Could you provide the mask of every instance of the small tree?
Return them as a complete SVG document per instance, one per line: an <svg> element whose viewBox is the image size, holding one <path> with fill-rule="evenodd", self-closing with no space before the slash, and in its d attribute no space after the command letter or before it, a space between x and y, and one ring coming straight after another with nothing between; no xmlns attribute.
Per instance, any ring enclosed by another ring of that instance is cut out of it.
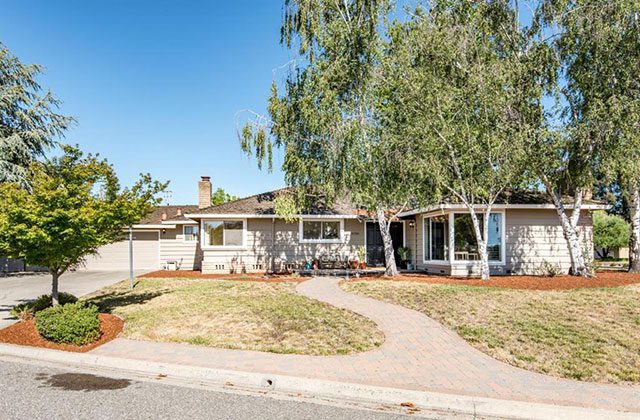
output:
<svg viewBox="0 0 640 420"><path fill-rule="evenodd" d="M65 145L63 156L44 162L35 162L30 165L27 180L31 187L29 192L16 183L0 183L0 252L12 257L24 259L26 263L46 267L52 276L52 301L55 306L58 302L58 278L70 268L80 265L86 256L95 253L99 247L120 240L124 229L143 218L160 200L156 198L157 194L165 189L167 185L151 180L150 175L141 175L140 180L132 187L121 190L113 166L93 155L84 156L80 150Z"/></svg>
<svg viewBox="0 0 640 420"><path fill-rule="evenodd" d="M42 71L42 67L38 65L25 65L6 48L0 42L0 182L16 182L23 186L27 186L27 168L32 159L42 155L44 151L55 143L55 139L61 136L73 120L56 112L59 103L50 92L41 93L42 89L35 79Z"/></svg>
<svg viewBox="0 0 640 420"><path fill-rule="evenodd" d="M216 206L224 203L238 199L239 198L228 193L222 188L218 188L213 192L212 197L212 205Z"/></svg>
<svg viewBox="0 0 640 420"><path fill-rule="evenodd" d="M594 246L597 250L601 248L602 252L598 251L600 258L606 258L609 254L610 250L613 249L627 246L629 241L630 231L630 226L622 217L601 212L595 212L593 215L593 230Z"/></svg>

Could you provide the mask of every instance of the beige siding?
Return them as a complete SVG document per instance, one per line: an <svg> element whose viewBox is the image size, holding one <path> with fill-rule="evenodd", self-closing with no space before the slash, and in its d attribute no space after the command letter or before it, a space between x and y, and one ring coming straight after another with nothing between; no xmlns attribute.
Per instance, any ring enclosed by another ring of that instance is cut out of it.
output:
<svg viewBox="0 0 640 420"><path fill-rule="evenodd" d="M364 245L364 223L356 220L348 219L344 220L344 242L337 244L308 244L299 242L299 222L288 223L280 219L274 221L270 219L247 219L246 247L241 250L218 250L204 249L202 266L203 272L227 272L232 271L263 272L272 268L276 270L283 270L288 265L293 264L298 267L302 267L305 261L317 258L326 253L333 254L339 254L343 257L354 257L358 247Z"/></svg>
<svg viewBox="0 0 640 420"><path fill-rule="evenodd" d="M558 265L563 271L569 271L570 261L568 249L556 211L552 209L530 209L528 210L506 210L505 215L505 232L506 260L504 265L491 265L492 274L540 274L542 267L546 264ZM415 247L417 256L417 268L433 273L460 276L475 275L479 274L479 263L455 263L451 265L447 263L424 262L423 241L423 220L422 215L416 215L416 229L417 243ZM579 222L584 248L592 250L592 225L591 214L587 211L583 211ZM588 251L586 255L590 255L593 251Z"/></svg>
<svg viewBox="0 0 640 420"><path fill-rule="evenodd" d="M161 233L160 240L160 258L162 266L166 266L168 262L175 261L178 265L178 269L185 270L195 270L200 269L202 260L202 252L198 241L192 242L184 242L183 227L179 225L174 229L167 229Z"/></svg>
<svg viewBox="0 0 640 420"><path fill-rule="evenodd" d="M129 270L129 243L127 239L119 242L113 243L99 248L98 253L87 258L85 263L84 268L88 270ZM153 231L147 232L137 231L134 234L133 248L134 260L134 269L159 269L159 252L158 231Z"/></svg>
<svg viewBox="0 0 640 420"><path fill-rule="evenodd" d="M551 264L560 266L564 272L570 269L570 258L567 244L563 236L561 226L555 210L508 210L506 220L506 234L507 268L508 272L519 274L539 274L542 266L546 264ZM593 247L592 242L592 220L589 212L583 211L579 220L580 231L582 236L583 246L588 250L587 255L591 255Z"/></svg>

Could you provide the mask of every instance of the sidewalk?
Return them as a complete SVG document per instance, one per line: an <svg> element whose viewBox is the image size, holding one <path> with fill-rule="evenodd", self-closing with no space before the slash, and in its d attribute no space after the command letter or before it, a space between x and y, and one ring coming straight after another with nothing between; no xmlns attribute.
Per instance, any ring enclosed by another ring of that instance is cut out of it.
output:
<svg viewBox="0 0 640 420"><path fill-rule="evenodd" d="M132 359L147 362L166 363L187 366L281 375L363 385L495 399L571 406L640 413L640 387L588 383L554 378L516 368L497 361L473 348L456 334L421 313L395 305L346 293L339 287L337 278L315 278L298 285L298 291L306 296L354 311L375 321L386 335L385 343L377 349L356 355L326 357L276 354L247 351L216 349L179 344L147 342L117 339L91 352L92 355Z"/></svg>

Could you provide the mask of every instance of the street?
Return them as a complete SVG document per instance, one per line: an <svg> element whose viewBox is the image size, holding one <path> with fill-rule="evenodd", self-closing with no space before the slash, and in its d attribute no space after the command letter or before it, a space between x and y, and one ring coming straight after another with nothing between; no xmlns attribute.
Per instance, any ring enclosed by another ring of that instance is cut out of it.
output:
<svg viewBox="0 0 640 420"><path fill-rule="evenodd" d="M1 361L0 366L0 419L132 419L178 419L182 418L197 419L340 419L357 420L361 419L384 420L408 418L402 415L341 407L260 396L211 391L156 383L112 378L71 370L37 366L26 364Z"/></svg>

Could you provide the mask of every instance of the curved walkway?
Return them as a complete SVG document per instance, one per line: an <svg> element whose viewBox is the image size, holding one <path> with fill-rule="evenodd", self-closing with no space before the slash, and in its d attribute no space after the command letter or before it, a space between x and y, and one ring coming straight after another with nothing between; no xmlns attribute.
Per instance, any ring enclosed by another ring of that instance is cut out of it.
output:
<svg viewBox="0 0 640 420"><path fill-rule="evenodd" d="M297 291L308 297L351 310L373 320L384 331L386 339L382 346L372 351L346 356L327 356L285 355L259 352L205 348L181 344L148 342L118 339L106 344L92 352L98 354L180 364L297 376L390 387L497 398L640 412L640 387L588 383L555 378L523 370L500 362L473 348L455 333L419 312L392 304L348 293L339 287L339 278L314 278L297 286Z"/></svg>

